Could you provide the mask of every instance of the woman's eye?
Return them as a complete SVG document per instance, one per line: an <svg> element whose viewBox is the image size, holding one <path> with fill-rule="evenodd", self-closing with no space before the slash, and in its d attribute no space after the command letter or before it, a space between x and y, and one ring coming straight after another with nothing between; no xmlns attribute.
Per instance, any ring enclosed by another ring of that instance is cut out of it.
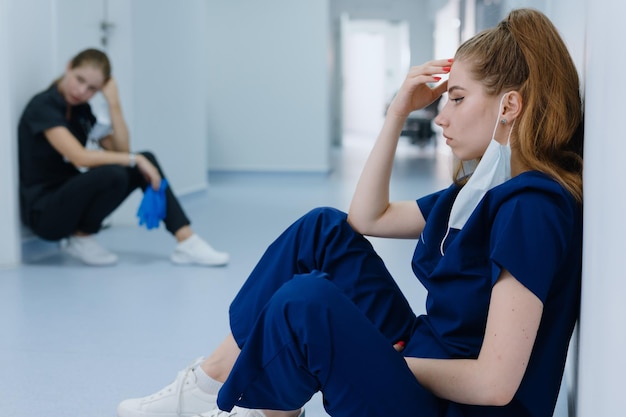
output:
<svg viewBox="0 0 626 417"><path fill-rule="evenodd" d="M464 98L465 97L461 97L459 98L455 98L449 99L452 101L456 104L459 104Z"/></svg>

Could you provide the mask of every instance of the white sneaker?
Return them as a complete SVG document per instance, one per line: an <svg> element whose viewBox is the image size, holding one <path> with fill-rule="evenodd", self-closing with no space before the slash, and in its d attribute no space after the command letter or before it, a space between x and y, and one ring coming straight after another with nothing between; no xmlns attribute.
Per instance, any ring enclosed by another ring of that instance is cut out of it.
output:
<svg viewBox="0 0 626 417"><path fill-rule="evenodd" d="M95 266L103 266L115 264L118 260L118 256L101 246L93 236L72 236L67 239L65 246L63 248L67 253L88 265Z"/></svg>
<svg viewBox="0 0 626 417"><path fill-rule="evenodd" d="M207 413L202 413L193 417L230 417L234 416L239 417L266 417L264 413L259 410L247 409L236 406L229 412L220 410L216 408L211 411ZM305 412L303 408L298 417L305 417Z"/></svg>
<svg viewBox="0 0 626 417"><path fill-rule="evenodd" d="M195 264L207 266L219 266L227 264L229 261L229 254L224 252L217 251L213 248L205 241L194 233L192 236L181 242L177 245L175 250L171 257L172 262L179 264Z"/></svg>
<svg viewBox="0 0 626 417"><path fill-rule="evenodd" d="M217 395L206 393L198 387L194 369L201 364L204 358L200 358L185 369L179 372L174 382L164 388L160 391L147 397L123 400L117 407L117 417L190 417L216 408Z"/></svg>
<svg viewBox="0 0 626 417"><path fill-rule="evenodd" d="M209 412L205 413L201 413L193 417L230 417L234 416L241 417L266 417L264 413L261 410L247 409L235 406L230 412L223 411L216 407L216 408Z"/></svg>

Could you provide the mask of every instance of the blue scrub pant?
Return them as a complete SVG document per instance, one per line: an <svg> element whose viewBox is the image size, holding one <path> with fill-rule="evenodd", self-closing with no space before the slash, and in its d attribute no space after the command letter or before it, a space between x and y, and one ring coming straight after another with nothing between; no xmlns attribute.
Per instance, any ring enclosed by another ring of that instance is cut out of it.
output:
<svg viewBox="0 0 626 417"><path fill-rule="evenodd" d="M416 318L404 296L367 239L353 230L346 221L346 214L330 208L319 208L310 212L291 225L267 250L234 300L230 308L231 330L242 352L219 394L218 405L228 411L235 405L248 408L286 410L300 409L318 390L323 393L325 407L329 414L345 417L376 417L397 415L437 416L438 399L419 385L402 356L391 345L400 340L407 341Z"/></svg>

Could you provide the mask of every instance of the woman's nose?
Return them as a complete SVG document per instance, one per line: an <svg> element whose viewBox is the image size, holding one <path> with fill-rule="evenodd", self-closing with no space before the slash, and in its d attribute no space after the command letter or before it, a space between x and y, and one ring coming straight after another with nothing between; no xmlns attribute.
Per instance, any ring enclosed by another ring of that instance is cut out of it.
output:
<svg viewBox="0 0 626 417"><path fill-rule="evenodd" d="M434 119L435 124L441 127L443 127L444 122L440 112Z"/></svg>
<svg viewBox="0 0 626 417"><path fill-rule="evenodd" d="M434 119L435 124L440 127L446 127L449 123L449 119L447 115L448 111L448 102L446 102L441 108L441 109L438 113Z"/></svg>
<svg viewBox="0 0 626 417"><path fill-rule="evenodd" d="M78 88L78 91L81 96L84 96L86 93L88 89L87 85L85 84L80 84Z"/></svg>

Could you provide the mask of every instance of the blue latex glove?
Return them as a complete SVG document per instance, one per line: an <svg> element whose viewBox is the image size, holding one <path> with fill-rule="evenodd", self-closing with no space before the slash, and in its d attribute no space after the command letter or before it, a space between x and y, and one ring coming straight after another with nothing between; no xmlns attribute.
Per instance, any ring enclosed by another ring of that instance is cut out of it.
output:
<svg viewBox="0 0 626 417"><path fill-rule="evenodd" d="M165 191L168 185L166 179L162 178L159 189L157 192L150 186L148 186L145 191L136 216L139 218L139 225L145 225L148 230L158 228L161 220L165 218L166 214L166 204Z"/></svg>

